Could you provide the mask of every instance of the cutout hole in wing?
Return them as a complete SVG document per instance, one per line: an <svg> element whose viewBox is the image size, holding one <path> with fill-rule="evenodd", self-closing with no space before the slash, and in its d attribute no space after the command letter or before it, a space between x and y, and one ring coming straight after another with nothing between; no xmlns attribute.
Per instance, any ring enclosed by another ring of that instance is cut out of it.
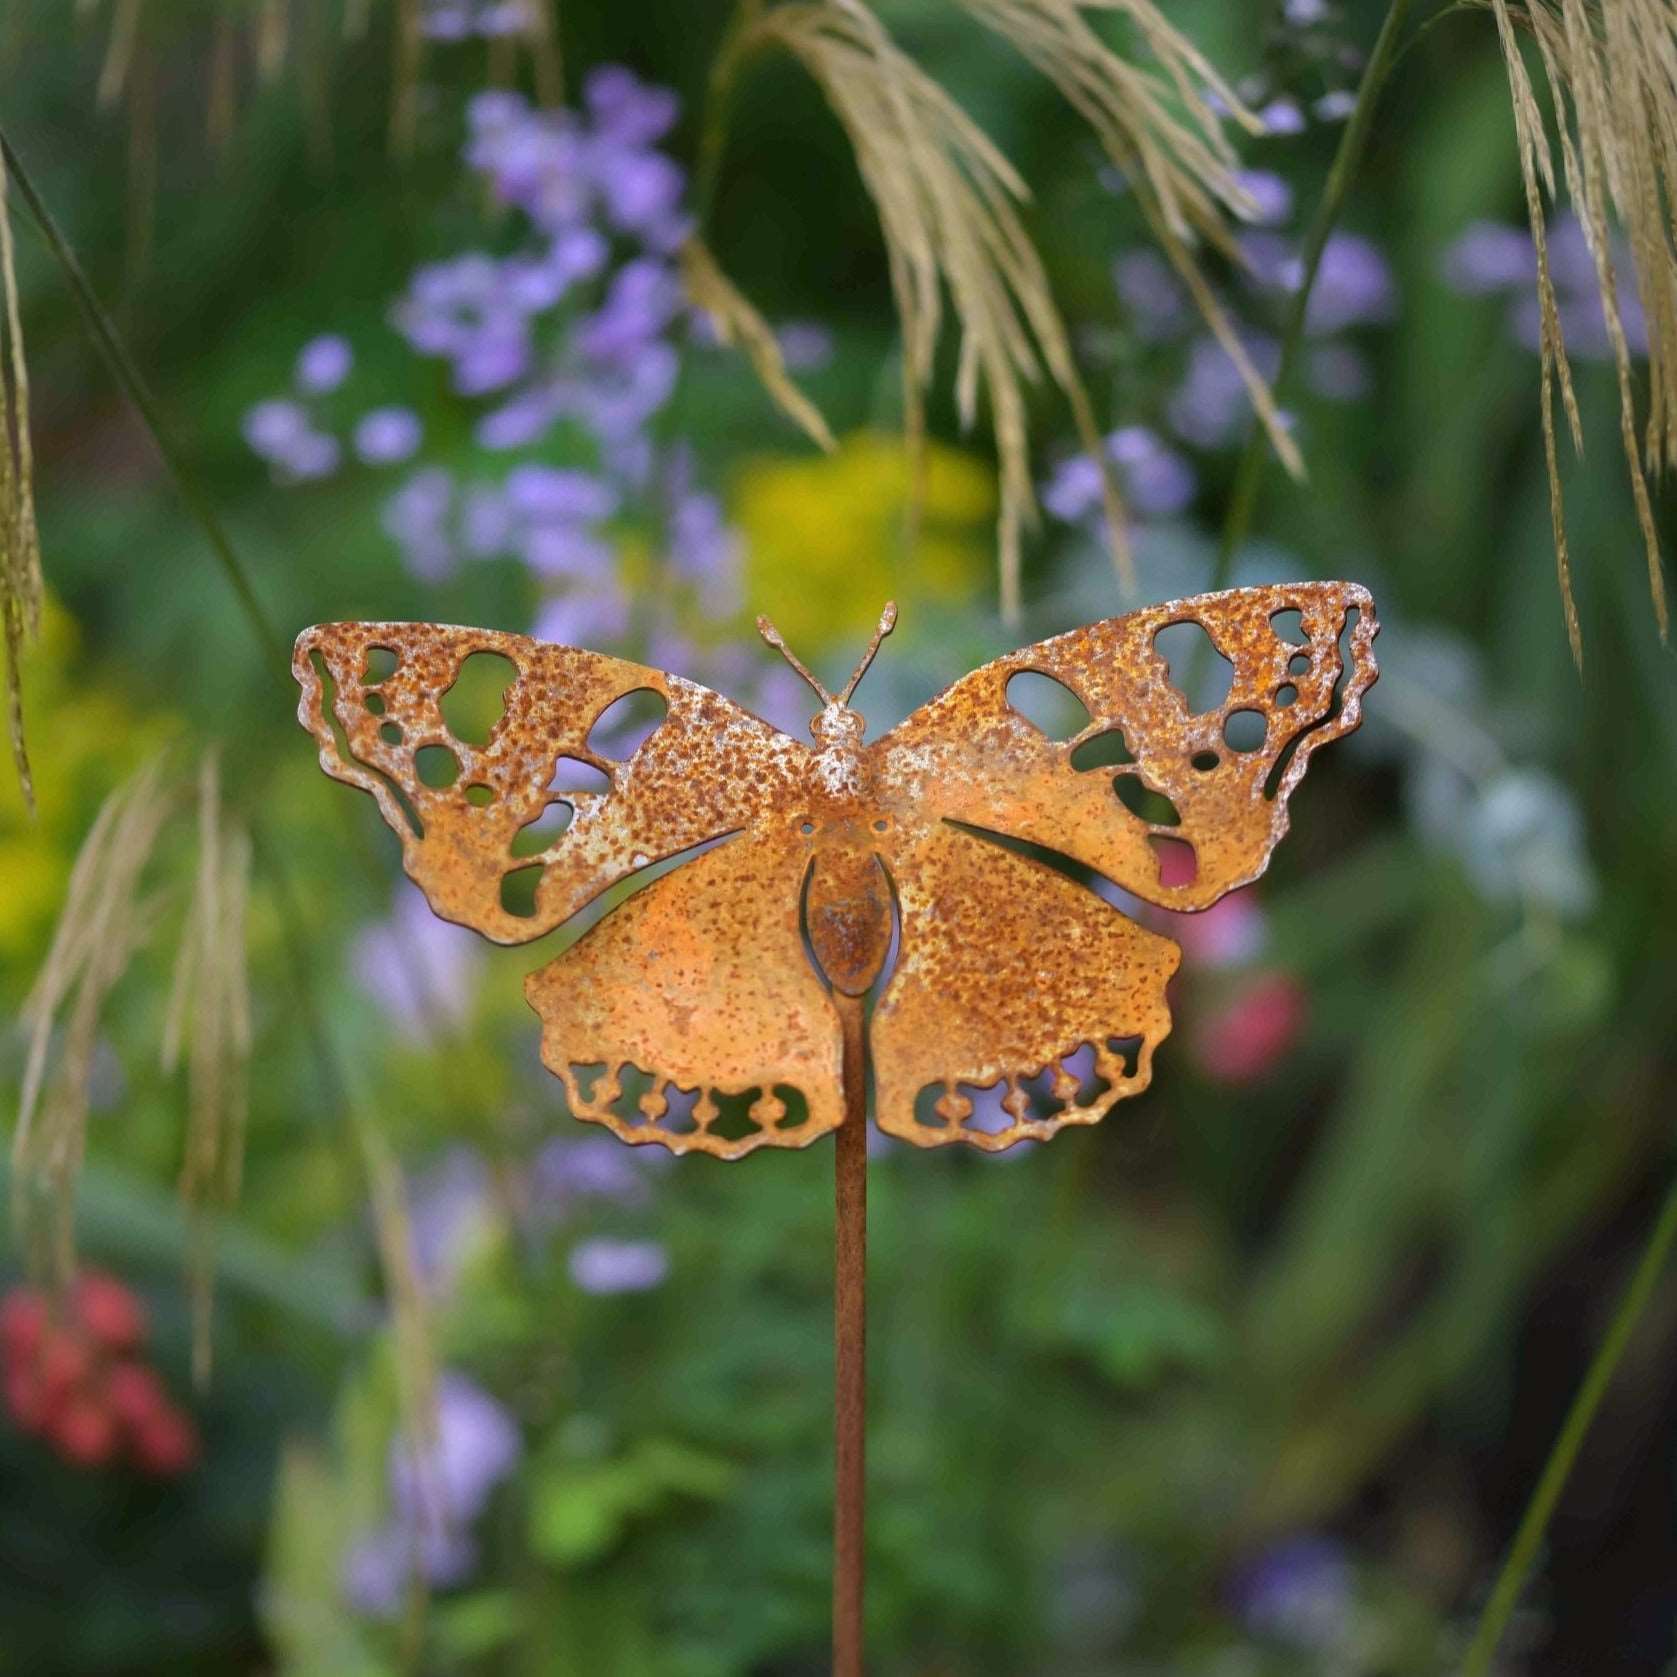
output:
<svg viewBox="0 0 1677 1677"><path fill-rule="evenodd" d="M400 783L382 769L356 756L352 750L347 734L336 713L337 686L323 654L318 650L310 650L309 660L321 685L321 714L329 729L337 755L344 765L355 764L378 778L390 793L414 836L423 839L425 829L411 799ZM396 743L400 742L400 730L396 729Z"/></svg>
<svg viewBox="0 0 1677 1677"><path fill-rule="evenodd" d="M1080 742L1071 753L1070 762L1073 769L1080 772L1097 769L1131 765L1136 761L1121 730L1113 727Z"/></svg>
<svg viewBox="0 0 1677 1677"><path fill-rule="evenodd" d="M444 789L454 784L460 773L461 765L457 755L448 745L432 744L418 748L414 756L415 772L421 783L430 789Z"/></svg>
<svg viewBox="0 0 1677 1677"><path fill-rule="evenodd" d="M592 754L613 762L623 762L631 759L664 720L668 710L667 700L651 688L637 688L622 695L605 708L596 720L587 737L586 747Z"/></svg>
<svg viewBox="0 0 1677 1677"><path fill-rule="evenodd" d="M1123 1076L1127 1079L1135 1077L1139 1064L1139 1058L1144 1039L1140 1036L1108 1037L1106 1045L1108 1050L1122 1067Z"/></svg>
<svg viewBox="0 0 1677 1677"><path fill-rule="evenodd" d="M1194 846L1186 840L1154 834L1148 834L1158 865L1160 886L1166 888L1175 888L1193 884L1198 876L1198 857Z"/></svg>
<svg viewBox="0 0 1677 1677"><path fill-rule="evenodd" d="M743 1140L757 1133L762 1128L752 1116L750 1109L763 1093L759 1086L735 1093L715 1092L713 1097L717 1108L717 1115L708 1126L708 1133L727 1141Z"/></svg>
<svg viewBox="0 0 1677 1677"><path fill-rule="evenodd" d="M783 1107L781 1114L774 1122L774 1128L780 1131L800 1129L809 1120L809 1104L806 1096L801 1089L785 1084L775 1084L772 1091Z"/></svg>
<svg viewBox="0 0 1677 1677"><path fill-rule="evenodd" d="M1251 753L1263 749L1267 735L1267 719L1262 712L1251 709L1239 709L1230 713L1224 720L1223 737L1231 750L1242 753Z"/></svg>
<svg viewBox="0 0 1677 1677"><path fill-rule="evenodd" d="M1221 760L1219 756L1215 751L1203 750L1193 754L1190 760L1191 767L1199 772L1209 772L1217 768Z"/></svg>
<svg viewBox="0 0 1677 1677"><path fill-rule="evenodd" d="M1304 630L1301 610L1294 608L1286 608L1272 613L1269 620L1273 631L1281 639L1289 644L1301 646L1308 644L1308 637Z"/></svg>
<svg viewBox="0 0 1677 1677"><path fill-rule="evenodd" d="M1276 798L1286 771L1303 740L1318 729L1336 720L1342 712L1344 689L1352 663L1352 641L1354 632L1360 620L1360 608L1351 605L1347 610L1338 640L1339 669L1326 711L1318 721L1301 729L1285 743L1265 780L1263 791L1265 798L1272 801ZM1295 657L1289 665L1290 671L1299 660Z"/></svg>
<svg viewBox="0 0 1677 1677"><path fill-rule="evenodd" d="M385 646L375 645L367 647L361 681L364 686L376 685L388 679L398 667L399 659L394 649Z"/></svg>
<svg viewBox="0 0 1677 1677"><path fill-rule="evenodd" d="M1291 683L1283 683L1275 692L1273 701L1277 708L1285 709L1294 704L1298 697L1298 689Z"/></svg>
<svg viewBox="0 0 1677 1677"><path fill-rule="evenodd" d="M509 848L511 856L522 858L537 855L548 849L568 828L574 813L573 805L563 800L554 800L549 802L537 816L519 828L513 835Z"/></svg>
<svg viewBox="0 0 1677 1677"><path fill-rule="evenodd" d="M482 782L474 782L464 787L464 795L468 803L476 807L485 807L494 802L496 794L491 786Z"/></svg>
<svg viewBox="0 0 1677 1677"><path fill-rule="evenodd" d="M440 706L446 725L455 738L468 745L480 747L488 743L495 727L505 713L507 693L520 676L517 666L503 654L481 650L469 654L461 664L453 682L441 697Z"/></svg>
<svg viewBox="0 0 1677 1677"><path fill-rule="evenodd" d="M1235 677L1235 667L1219 650L1208 631L1197 621L1189 619L1169 624L1156 631L1153 638L1154 649L1166 662L1171 683L1182 696L1191 714L1203 714L1218 711L1227 700Z"/></svg>
<svg viewBox="0 0 1677 1677"><path fill-rule="evenodd" d="M378 731L380 739L386 744L392 746L397 746L402 743L404 736L402 728L394 722L386 722L380 726Z"/></svg>
<svg viewBox="0 0 1677 1677"><path fill-rule="evenodd" d="M667 1082L659 1092L663 1098L663 1110L654 1118L659 1128L675 1135L695 1134L699 1127L695 1112L700 1096L699 1087L683 1089Z"/></svg>
<svg viewBox="0 0 1677 1677"><path fill-rule="evenodd" d="M603 770L578 758L563 755L557 758L547 789L551 792L580 792L604 794L611 790L611 779Z"/></svg>
<svg viewBox="0 0 1677 1677"><path fill-rule="evenodd" d="M1004 1104L1013 1091L1005 1078L985 1087L963 1082L958 1085L958 1093L970 1103L970 1109L961 1122L962 1128L986 1135L997 1135L1013 1127L1017 1120Z"/></svg>
<svg viewBox="0 0 1677 1677"><path fill-rule="evenodd" d="M546 865L537 864L511 870L501 877L499 896L502 908L509 915L516 918L534 918L537 911L536 899L538 886Z"/></svg>
<svg viewBox="0 0 1677 1677"><path fill-rule="evenodd" d="M376 692L369 692L364 697L363 703L366 710L372 715L379 716L385 714L386 706L383 697Z"/></svg>
<svg viewBox="0 0 1677 1677"><path fill-rule="evenodd" d="M1129 812L1148 825L1177 826L1181 824L1180 812L1169 797L1146 784L1139 775L1121 775L1114 778L1114 791L1119 800Z"/></svg>
<svg viewBox="0 0 1677 1677"><path fill-rule="evenodd" d="M1293 656L1288 660L1287 670L1290 675L1297 676L1310 673L1313 666L1312 660L1308 654L1301 653Z"/></svg>
<svg viewBox="0 0 1677 1677"><path fill-rule="evenodd" d="M1094 720L1083 703L1071 689L1057 679L1036 670L1022 670L1011 676L1005 690L1007 703L1012 710L1050 739L1062 742L1073 738L1092 725Z"/></svg>

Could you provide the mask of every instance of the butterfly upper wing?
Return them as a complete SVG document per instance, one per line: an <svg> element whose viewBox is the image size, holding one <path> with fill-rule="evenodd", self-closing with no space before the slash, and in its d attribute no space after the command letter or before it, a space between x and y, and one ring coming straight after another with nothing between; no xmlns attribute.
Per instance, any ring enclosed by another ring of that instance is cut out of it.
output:
<svg viewBox="0 0 1677 1677"><path fill-rule="evenodd" d="M709 689L657 670L580 649L549 645L512 633L415 623L340 623L311 627L298 637L292 667L302 690L298 718L317 739L325 772L372 793L403 846L403 865L438 914L506 944L530 941L563 921L613 883L656 861L723 834L750 828L798 781L811 751ZM518 671L486 743L475 747L450 732L441 703L469 655L499 653ZM663 721L626 761L613 761L588 747L593 725L616 700L636 690L651 690L668 706ZM570 825L547 848L525 857L512 854L513 838L555 801L573 809ZM606 791L552 790L555 768L561 758L588 765L609 778ZM448 786L428 786L416 769L418 753L428 746L451 751L459 770ZM532 914L517 913L502 900L508 874L540 866ZM395 670L380 680L368 667L374 648L395 654Z"/></svg>
<svg viewBox="0 0 1677 1677"><path fill-rule="evenodd" d="M1378 629L1368 591L1349 582L1317 582L1238 589L1164 603L1075 630L997 659L955 683L878 742L879 774L898 798L912 799L935 815L1041 844L1086 865L1139 896L1170 909L1200 909L1261 874L1287 826L1287 802L1316 748L1358 726L1362 695L1377 675L1370 645ZM1183 622L1198 623L1234 670L1228 697L1216 711L1194 715L1154 642L1161 629ZM1028 670L1051 676L1080 698L1092 719L1088 727L1064 742L1054 742L1008 704L1010 678ZM1149 825L1130 813L1114 793L1119 776L1132 776L1176 806L1178 822ZM1120 730L1134 763L1080 771L1072 765L1080 745ZM1173 885L1162 882L1154 837L1187 843L1195 854L1194 877ZM1256 712L1264 727L1262 743L1253 750L1233 749L1225 734L1236 712ZM1271 620L1298 611L1305 643L1284 639ZM1350 659L1346 669L1339 642L1348 626Z"/></svg>
<svg viewBox="0 0 1677 1677"><path fill-rule="evenodd" d="M921 1146L960 1140L992 1150L1100 1118L1114 1102L1147 1086L1153 1050L1170 1028L1165 989L1179 951L1046 863L1003 847L961 825L1044 846L1165 907L1198 909L1261 873L1286 826L1286 800L1315 748L1357 725L1361 696L1376 675L1369 647L1377 628L1367 591L1348 583L1319 583L1232 591L1159 605L1066 634L992 662L953 685L876 745L876 781L899 822L886 856L902 914L901 957L870 1024L879 1126ZM1235 671L1230 693L1218 712L1193 715L1153 642L1163 627L1198 621ZM1078 736L1055 743L1008 704L1007 682L1027 669L1050 675L1078 695L1093 720ZM1145 824L1114 795L1117 775L1133 774L1176 806L1177 824ZM1071 763L1079 744L1121 729L1134 764L1080 770ZM1152 840L1162 835L1193 845L1197 870L1185 884L1164 884ZM1238 753L1225 740L1225 719L1239 709L1264 717L1262 746ZM1280 637L1270 619L1282 611L1298 611L1305 645ZM1341 668L1340 635L1349 627L1349 668Z"/></svg>
<svg viewBox="0 0 1677 1677"><path fill-rule="evenodd" d="M508 944L547 932L613 884L654 862L725 835L735 835L637 891L525 984L541 1022L543 1061L564 1081L575 1116L606 1124L624 1139L736 1158L760 1145L803 1146L841 1121L839 1018L804 952L798 918L805 853L789 839L786 807L807 774L811 751L710 690L652 668L506 633L420 624L351 623L317 626L298 638L293 667L302 688L300 719L317 739L326 772L372 793L403 846L404 866L439 914ZM517 671L487 742L476 748L448 730L441 703L467 657L482 650L506 656ZM621 696L646 688L666 701L666 717L625 761L589 749L594 723ZM553 800L573 807L571 824L546 850L515 858L512 838ZM602 793L550 789L559 758L589 765L610 779ZM534 916L516 915L501 899L508 874L539 865ZM448 787L426 785L416 755L427 746L447 747L459 769ZM381 678L368 668L373 648L395 654L395 670Z"/></svg>

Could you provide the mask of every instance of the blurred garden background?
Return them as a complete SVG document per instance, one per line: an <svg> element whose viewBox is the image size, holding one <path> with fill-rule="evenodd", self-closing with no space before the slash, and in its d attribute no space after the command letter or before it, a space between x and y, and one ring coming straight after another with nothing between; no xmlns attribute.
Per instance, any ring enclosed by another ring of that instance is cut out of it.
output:
<svg viewBox="0 0 1677 1677"><path fill-rule="evenodd" d="M905 454L904 342L878 217L846 133L803 61L745 26L801 8L704 1L0 0L0 126L146 383L190 482L168 469L11 171L8 192L28 375L46 608L21 683L37 813L0 773L0 1087L15 1112L46 1030L46 1114L88 1105L69 1314L46 1315L26 1261L58 1208L15 1182L0 1269L0 1673L789 1677L824 1670L829 1607L831 1179L825 1148L720 1165L649 1157L567 1117L520 986L571 934L504 951L429 915L372 803L325 779L296 720L288 642L320 619L413 618L491 626L626 654L714 686L802 736L810 699L750 629L764 611L828 680L847 671L888 596L903 616L860 696L873 737L976 663L1045 634L1222 583L1348 577L1372 588L1383 625L1364 729L1314 762L1269 875L1200 917L1156 916L1186 951L1153 1088L1097 1126L994 1157L877 1145L871 1162L870 1669L884 1675L1394 1677L1459 1670L1499 1566L1666 1195L1677 1049L1677 683L1650 602L1594 260L1562 203L1548 240L1588 451L1559 442L1584 668L1568 654L1539 421L1540 312L1506 66L1489 6L1414 5L1316 278L1277 418L1309 477L1269 460L1242 540L1222 542L1253 421L1245 386L1149 224L1149 200L1037 66L957 0L875 0L871 13L1030 183L1022 207L1124 502L1135 588L1116 577L1097 466L1051 376L1022 394L1040 524L1023 527L1016 622L1003 622L992 398L963 426L952 328L931 363L922 477ZM1657 1276L1488 1670L1541 1675L1671 1671L1677 1650L1677 1278ZM1234 259L1205 247L1205 280L1259 374L1275 374L1302 253L1386 9L1360 0L1168 0L1164 10L1257 118L1224 123L1244 196ZM695 230L832 436L823 450L777 405L684 251ZM425 1522L399 1432L434 1363L430 1451L455 1517ZM70 913L88 966L48 1030L25 1004ZM1628 263L1620 309L1639 390L1650 333ZM1122 7L1085 15L1131 62L1158 68ZM71 871L113 792L118 843ZM46 1388L14 1373L45 1339L63 1364ZM237 1197L225 1118L249 1077ZM208 1253L214 1305L193 1330Z"/></svg>

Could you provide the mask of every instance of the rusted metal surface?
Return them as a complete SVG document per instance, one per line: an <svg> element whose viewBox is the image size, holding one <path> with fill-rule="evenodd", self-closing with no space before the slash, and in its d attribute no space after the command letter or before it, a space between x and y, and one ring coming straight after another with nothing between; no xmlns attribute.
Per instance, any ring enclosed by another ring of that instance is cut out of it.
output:
<svg viewBox="0 0 1677 1677"><path fill-rule="evenodd" d="M653 668L499 632L415 624L319 625L299 637L293 666L303 690L299 713L329 774L369 791L402 841L405 867L439 914L510 944L539 936L654 862L724 839L638 891L527 982L548 1065L564 1082L572 1111L632 1141L735 1158L763 1145L803 1146L843 1122L841 1005L877 984L897 927L901 949L869 1025L879 1127L922 1146L960 1140L992 1151L1096 1119L1149 1082L1153 1052L1170 1028L1165 989L1179 951L1047 862L996 840L1040 846L1163 908L1199 909L1260 874L1287 825L1287 801L1317 747L1357 726L1377 627L1367 591L1350 583L1309 583L1229 591L1155 606L1064 634L982 666L870 746L849 698L873 648L842 696L825 695L806 747L711 691ZM469 653L501 653L518 671L487 744L474 749L448 732L440 703ZM1198 622L1234 671L1226 701L1195 715L1153 642L1162 628ZM1079 698L1092 720L1069 740L1053 741L1008 702L1008 681L1023 670L1052 676ZM596 719L636 688L662 696L665 720L622 762L588 747ZM555 802L572 811L568 828L537 854L514 856L513 837ZM1080 747L1118 730L1131 760L1094 769L1073 765ZM1167 821L1142 821L1116 795L1127 776L1164 798ZM450 786L425 785L415 753L444 746L459 768ZM606 776L603 791L555 790L561 758ZM540 867L532 914L502 899L505 878ZM1161 839L1191 847L1171 884L1161 877ZM1252 712L1253 739L1231 745L1235 712ZM1303 642L1285 639L1271 619L1296 611ZM368 665L375 647L396 659L383 680Z"/></svg>

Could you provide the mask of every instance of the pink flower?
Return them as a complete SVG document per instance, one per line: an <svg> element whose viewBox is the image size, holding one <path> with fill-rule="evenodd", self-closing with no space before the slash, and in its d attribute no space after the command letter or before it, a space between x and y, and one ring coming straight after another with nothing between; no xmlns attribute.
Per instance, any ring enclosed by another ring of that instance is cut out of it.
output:
<svg viewBox="0 0 1677 1677"><path fill-rule="evenodd" d="M1202 1074L1212 1081L1228 1085L1248 1084L1266 1076L1297 1042L1308 1019L1308 996L1297 980L1286 974L1274 972L1258 976L1240 989L1222 1008L1203 1019L1193 1033L1192 1046Z"/></svg>

